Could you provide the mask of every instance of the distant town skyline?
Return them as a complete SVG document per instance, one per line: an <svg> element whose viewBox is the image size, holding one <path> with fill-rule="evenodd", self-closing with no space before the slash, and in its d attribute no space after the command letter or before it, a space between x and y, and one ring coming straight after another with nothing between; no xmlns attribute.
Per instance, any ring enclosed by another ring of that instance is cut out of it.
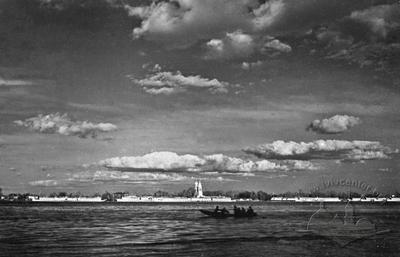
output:
<svg viewBox="0 0 400 257"><path fill-rule="evenodd" d="M17 192L47 193L60 191L89 193L109 191L150 192L162 191L177 192L187 188L200 178L207 190L233 191L237 189L280 193L312 190L316 186L332 180L358 181L382 193L400 191L400 133L399 128L400 90L400 5L398 1L286 0L183 1L117 0L5 0L0 2L0 186L4 193Z"/></svg>

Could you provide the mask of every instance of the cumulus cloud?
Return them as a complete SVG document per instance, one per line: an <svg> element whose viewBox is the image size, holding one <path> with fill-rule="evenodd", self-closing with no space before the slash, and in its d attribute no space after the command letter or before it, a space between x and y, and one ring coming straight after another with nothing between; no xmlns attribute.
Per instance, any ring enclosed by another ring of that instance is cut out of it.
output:
<svg viewBox="0 0 400 257"><path fill-rule="evenodd" d="M171 152L155 152L140 156L118 157L106 159L99 162L99 164L105 166L105 167L118 168L146 169L157 170L186 170L190 171L195 170L200 166L205 164L205 160L195 155L185 154L187 155L179 155L175 153Z"/></svg>
<svg viewBox="0 0 400 257"><path fill-rule="evenodd" d="M41 133L58 134L70 136L78 136L84 138L88 136L96 137L98 132L108 132L116 130L118 128L114 124L108 123L97 123L97 124L86 121L77 121L73 120L66 114L55 113L53 114L44 115L40 114L35 117L29 118L25 120L20 120L14 121L15 124L21 126L26 127L33 130Z"/></svg>
<svg viewBox="0 0 400 257"><path fill-rule="evenodd" d="M163 94L165 95L169 95L174 93L183 92L190 88L204 88L213 93L227 93L228 89L229 83L221 81L217 79L210 79L204 78L198 75L191 75L187 76L183 75L180 71L174 72L170 72L162 71L159 69L153 69L155 70L142 79L139 79L133 76L128 76L131 80L134 83L141 87L147 93L155 95Z"/></svg>
<svg viewBox="0 0 400 257"><path fill-rule="evenodd" d="M60 185L59 181L55 180L38 180L36 181L31 181L30 180L29 185L34 186L38 186L49 187L56 186Z"/></svg>
<svg viewBox="0 0 400 257"><path fill-rule="evenodd" d="M290 45L283 43L277 39L271 39L271 40L266 42L263 47L263 50L266 51L274 50L275 53L275 51L279 52L288 53L292 51L292 49Z"/></svg>
<svg viewBox="0 0 400 257"><path fill-rule="evenodd" d="M206 43L208 51L206 55L206 59L216 59L223 58L227 59L235 57L247 57L254 53L257 45L255 41L252 36L241 31L238 30L231 33L226 33L226 36L222 39L212 39Z"/></svg>
<svg viewBox="0 0 400 257"><path fill-rule="evenodd" d="M232 157L221 154L206 155L201 157L200 156L187 154L182 156L172 152L154 152L141 156L117 157L103 160L99 162L100 165L117 170L128 170L132 171L137 170L170 171L195 172L201 172L205 173L210 172L215 172L227 174L239 174L259 172L272 172L279 171L302 170L308 170L317 169L314 165L307 161L288 161L282 164L273 162L266 160L255 161L247 159Z"/></svg>
<svg viewBox="0 0 400 257"><path fill-rule="evenodd" d="M33 85L35 84L31 81L21 80L10 79L4 79L0 77L0 87L3 86L22 86Z"/></svg>
<svg viewBox="0 0 400 257"><path fill-rule="evenodd" d="M48 187L63 186L70 185L74 185L82 183L96 184L113 183L121 183L125 184L136 183L147 183L170 182L181 181L195 178L189 177L180 174L174 173L167 173L145 172L125 172L113 170L97 170L95 171L85 171L69 174L67 178L59 179L30 181L29 185L33 186Z"/></svg>
<svg viewBox="0 0 400 257"><path fill-rule="evenodd" d="M225 171L232 172L245 172L249 173L254 172L259 172L273 170L287 170L288 168L279 164L265 160L255 162L251 160L244 160L239 158L231 157L221 154L216 154L212 155L204 156L206 163L200 168L203 170Z"/></svg>
<svg viewBox="0 0 400 257"><path fill-rule="evenodd" d="M327 59L346 61L348 63L353 63L362 67L370 67L378 71L383 71L392 75L397 76L400 67L396 64L400 56L400 5L397 3L390 4L371 6L367 8L354 11L342 18L325 26L320 26L316 27L310 32L305 40L306 44L313 46L312 53L319 53Z"/></svg>
<svg viewBox="0 0 400 257"><path fill-rule="evenodd" d="M251 20L256 29L262 30L274 24L274 23L277 19L283 12L285 7L285 5L284 1L278 0L272 0L270 1L265 1L265 3L261 4L258 8L253 10L255 17Z"/></svg>
<svg viewBox="0 0 400 257"><path fill-rule="evenodd" d="M328 134L335 134L344 132L357 125L361 122L359 118L357 117L345 115L336 115L329 118L324 119L320 120L314 120L307 128L307 130L311 130L317 132L317 133Z"/></svg>
<svg viewBox="0 0 400 257"><path fill-rule="evenodd" d="M127 172L104 170L99 170L95 171L87 171L75 173L68 178L68 182L111 182L134 183L152 182L167 181L180 181L188 179L188 177L179 174L173 173L162 173L140 172Z"/></svg>
<svg viewBox="0 0 400 257"><path fill-rule="evenodd" d="M302 171L305 170L316 170L320 168L318 165L316 165L309 161L303 160L287 160L282 163L288 168L288 170Z"/></svg>
<svg viewBox="0 0 400 257"><path fill-rule="evenodd" d="M353 162L357 162L365 160L369 160L386 159L390 159L389 155L390 153L383 151L367 151L358 149L354 149L348 153L342 161L347 162L345 161Z"/></svg>
<svg viewBox="0 0 400 257"><path fill-rule="evenodd" d="M263 62L259 60L260 61L252 62L242 62L241 67L242 69L246 70L250 70L254 68L259 67L263 64Z"/></svg>
<svg viewBox="0 0 400 257"><path fill-rule="evenodd" d="M264 36L252 35L244 33L239 30L232 33L227 33L223 39L212 39L206 43L207 48L208 52L206 54L205 59L223 59L242 58L249 57L254 54L261 54L266 55L270 57L276 56L282 53L288 53L292 51L292 47L288 45L273 37L269 36Z"/></svg>
<svg viewBox="0 0 400 257"><path fill-rule="evenodd" d="M287 44L283 43L276 39L266 41L264 37L266 29L271 28L285 11L286 5L283 0L260 1L254 0L217 1L209 0L200 1L192 0L178 0L166 2L162 1L143 6L134 6L124 5L129 15L139 17L142 21L141 26L134 28L133 33L135 39L142 38L146 40L155 41L170 47L184 48L199 42L205 42L206 51L205 59L221 59L244 58L256 53L266 53L270 54L287 53L291 51L291 47Z"/></svg>
<svg viewBox="0 0 400 257"><path fill-rule="evenodd" d="M204 40L219 37L229 31L243 30L246 31L253 31L262 30L273 24L275 20L284 9L283 1L278 0L268 1L264 3L254 0L222 1L205 0L201 1L193 0L175 0L177 1L159 2L154 2L150 5L144 6L134 7L126 5L125 7L130 15L138 17L142 19L141 25L133 30L134 38L143 38L173 45L186 46L194 43L200 40Z"/></svg>
<svg viewBox="0 0 400 257"><path fill-rule="evenodd" d="M327 59L342 60L359 65L362 68L366 67L370 67L378 71L383 71L389 74L398 75L399 70L400 66L396 65L396 61L400 56L400 43L387 44L381 42L375 43L371 43L359 42L361 43L354 44L349 48L341 49L337 51L328 53L326 56Z"/></svg>
<svg viewBox="0 0 400 257"><path fill-rule="evenodd" d="M367 9L362 10L358 10L351 13L349 17L352 20L360 23L366 25L372 34L374 40L377 36L377 38L386 38L389 32L399 27L400 25L400 4L394 4L392 5L383 5L373 6Z"/></svg>
<svg viewBox="0 0 400 257"><path fill-rule="evenodd" d="M388 158L390 154L397 153L398 150L393 150L388 147L384 146L379 142L373 141L357 141L335 140L318 140L310 142L301 142L299 143L291 141L286 142L279 140L271 143L260 145L256 147L243 149L245 152L251 154L256 155L257 157L269 159L295 159L299 160L320 159L342 159L358 161L362 160L379 159L383 159Z"/></svg>

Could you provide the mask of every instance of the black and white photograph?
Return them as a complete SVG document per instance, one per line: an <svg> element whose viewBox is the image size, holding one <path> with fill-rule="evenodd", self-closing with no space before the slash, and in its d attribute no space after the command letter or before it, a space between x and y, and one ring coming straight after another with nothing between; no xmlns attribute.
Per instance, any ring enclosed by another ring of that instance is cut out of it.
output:
<svg viewBox="0 0 400 257"><path fill-rule="evenodd" d="M400 257L400 1L396 0L0 0L0 257L160 257L290 257L305 256Z"/></svg>

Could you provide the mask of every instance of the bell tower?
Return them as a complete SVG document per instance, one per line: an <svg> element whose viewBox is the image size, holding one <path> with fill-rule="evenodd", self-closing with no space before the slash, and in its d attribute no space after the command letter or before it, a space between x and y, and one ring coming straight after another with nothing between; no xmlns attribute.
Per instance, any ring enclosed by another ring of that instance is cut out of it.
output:
<svg viewBox="0 0 400 257"><path fill-rule="evenodd" d="M195 182L195 193L194 197L196 198L200 198L204 197L203 192L202 185L200 181L200 180L196 181Z"/></svg>

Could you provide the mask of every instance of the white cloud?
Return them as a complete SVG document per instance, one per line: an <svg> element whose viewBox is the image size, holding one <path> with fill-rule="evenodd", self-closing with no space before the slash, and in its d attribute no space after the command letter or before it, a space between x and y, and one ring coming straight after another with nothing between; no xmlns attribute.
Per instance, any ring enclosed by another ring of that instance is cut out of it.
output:
<svg viewBox="0 0 400 257"><path fill-rule="evenodd" d="M13 80L4 79L0 77L0 87L3 86L25 86L33 85L35 84L31 81L19 80L11 79Z"/></svg>
<svg viewBox="0 0 400 257"><path fill-rule="evenodd" d="M290 45L283 43L277 39L272 39L264 44L263 49L265 51L272 50L285 53L288 53L292 51L292 49Z"/></svg>
<svg viewBox="0 0 400 257"><path fill-rule="evenodd" d="M270 0L272 1L267 1L256 9L252 10L255 16L253 20L252 21L255 27L256 28L260 30L264 29L272 25L283 12L285 7L285 4L280 0Z"/></svg>
<svg viewBox="0 0 400 257"><path fill-rule="evenodd" d="M155 152L140 156L118 157L102 160L99 164L107 167L120 168L146 169L161 170L194 170L201 166L205 164L205 160L197 156L188 154L184 155L179 155L175 153L171 152Z"/></svg>
<svg viewBox="0 0 400 257"><path fill-rule="evenodd" d="M134 29L133 34L135 38L143 38L164 43L169 45L182 46L190 45L200 40L208 40L212 38L219 37L229 31L241 30L250 32L264 29L272 25L279 15L284 9L283 1L277 0L269 1L263 4L256 0L221 1L207 0L198 1L196 0L177 0L168 2L154 2L148 6L133 7L125 6L129 14L141 18L142 20L141 26Z"/></svg>
<svg viewBox="0 0 400 257"><path fill-rule="evenodd" d="M87 183L91 184L106 183L122 183L126 184L133 183L147 183L168 182L181 181L194 178L175 173L167 173L145 172L128 172L105 170L98 170L96 171L85 171L69 174L67 178L55 180L41 180L33 181L29 182L29 185L34 186L50 187L70 185L74 185L78 183Z"/></svg>
<svg viewBox="0 0 400 257"><path fill-rule="evenodd" d="M159 42L170 48L185 48L201 41L206 41L206 59L221 59L244 58L256 53L266 52L270 54L287 53L291 51L290 46L275 39L265 42L264 36L266 31L275 24L286 10L284 0L271 0L263 2L256 0L242 0L224 1L204 0L200 1L194 0L178 0L174 1L165 1L154 2L149 5L135 7L124 5L129 15L138 17L143 20L140 26L133 29L134 39L142 38L146 40Z"/></svg>
<svg viewBox="0 0 400 257"><path fill-rule="evenodd" d="M292 51L292 49L289 45L282 42L274 37L266 36L253 35L245 33L239 30L232 33L226 33L225 37L221 39L212 39L206 43L207 49L208 51L205 56L206 59L225 59L242 58L249 57L254 54L260 54L267 55L271 57L278 55L281 53L288 53Z"/></svg>
<svg viewBox="0 0 400 257"><path fill-rule="evenodd" d="M97 134L97 132L109 132L117 129L116 125L109 123L97 123L97 124L86 121L75 121L70 118L66 113L62 115L58 113L44 115L40 114L35 117L29 118L23 121L20 120L14 121L15 124L21 126L26 127L38 132L43 133L59 134L64 135L71 136L73 135L85 138L85 137L89 136L95 137Z"/></svg>
<svg viewBox="0 0 400 257"><path fill-rule="evenodd" d="M231 157L221 154L215 154L213 155L203 156L206 161L205 165L201 168L204 170L225 171L232 172L258 172L274 170L287 170L287 167L285 166L265 160L254 162L250 160L245 160L238 158Z"/></svg>
<svg viewBox="0 0 400 257"><path fill-rule="evenodd" d="M163 173L141 172L127 172L115 171L99 170L97 171L88 171L80 172L72 174L68 180L69 183L74 182L113 182L134 183L149 182L156 181L154 182L163 181L181 181L189 178L180 174L172 173Z"/></svg>
<svg viewBox="0 0 400 257"><path fill-rule="evenodd" d="M38 181L33 181L29 182L29 185L34 186L42 186L47 187L58 186L60 184L59 181L55 180L36 180Z"/></svg>
<svg viewBox="0 0 400 257"><path fill-rule="evenodd" d="M236 174L260 172L269 172L282 171L316 169L310 162L288 161L283 164L276 163L266 160L256 161L227 156L222 154L218 154L208 155L200 157L195 155L181 155L171 152L153 152L143 156L117 157L103 160L98 163L100 165L118 170L151 170L155 171L159 170L168 171L197 172L201 172L205 173L210 172L216 172L226 174Z"/></svg>
<svg viewBox="0 0 400 257"><path fill-rule="evenodd" d="M138 79L133 76L128 76L132 81L141 87L147 93L156 95L161 94L169 95L174 93L183 92L190 88L204 88L213 93L227 93L228 89L229 83L225 82L222 82L217 79L210 79L204 78L198 75L191 75L187 76L183 75L180 71L174 72L176 73L170 72L161 71L158 69L154 72L152 72L142 79Z"/></svg>
<svg viewBox="0 0 400 257"><path fill-rule="evenodd" d="M219 39L212 39L206 43L207 47L208 47L212 50L218 53L223 52L225 47L225 44L223 40Z"/></svg>
<svg viewBox="0 0 400 257"><path fill-rule="evenodd" d="M222 39L212 39L206 43L208 49L208 53L206 55L206 59L219 59L221 58L228 59L236 57L247 57L254 53L257 45L252 36L241 31L238 30L231 33L226 33L226 36Z"/></svg>
<svg viewBox="0 0 400 257"><path fill-rule="evenodd" d="M365 160L387 159L390 159L389 154L384 151L366 151L358 149L354 149L349 152L346 157L343 161L353 161L355 162Z"/></svg>
<svg viewBox="0 0 400 257"><path fill-rule="evenodd" d="M260 145L254 148L248 148L243 150L247 153L252 154L262 158L273 159L349 159L357 161L357 160L372 159L387 158L390 154L398 152L397 150L393 150L388 147L384 146L379 142L373 141L357 141L335 140L318 140L311 142L301 142L299 143L291 141L286 142L279 140L268 144Z"/></svg>
<svg viewBox="0 0 400 257"><path fill-rule="evenodd" d="M263 62L259 60L260 61L252 62L242 62L241 67L242 69L246 70L250 70L254 68L259 67L262 65L263 65L264 62Z"/></svg>
<svg viewBox="0 0 400 257"><path fill-rule="evenodd" d="M351 19L364 24L368 26L374 37L382 38L386 38L389 31L395 28L400 26L400 7L398 3L391 5L382 5L374 6L364 10L355 11L351 13L350 18Z"/></svg>
<svg viewBox="0 0 400 257"><path fill-rule="evenodd" d="M287 160L283 162L284 165L288 167L289 170L315 170L319 169L319 166L316 165L309 161L299 160Z"/></svg>
<svg viewBox="0 0 400 257"><path fill-rule="evenodd" d="M351 36L343 34L340 30L334 29L328 27L322 26L315 30L316 31L311 31L310 34L314 34L314 35L318 41L319 42L323 44L328 48L338 48L340 49L351 46L354 40Z"/></svg>
<svg viewBox="0 0 400 257"><path fill-rule="evenodd" d="M361 122L359 118L357 117L345 115L336 115L329 118L324 119L320 120L314 120L307 128L307 129L312 130L319 133L328 134L342 133L357 125Z"/></svg>

